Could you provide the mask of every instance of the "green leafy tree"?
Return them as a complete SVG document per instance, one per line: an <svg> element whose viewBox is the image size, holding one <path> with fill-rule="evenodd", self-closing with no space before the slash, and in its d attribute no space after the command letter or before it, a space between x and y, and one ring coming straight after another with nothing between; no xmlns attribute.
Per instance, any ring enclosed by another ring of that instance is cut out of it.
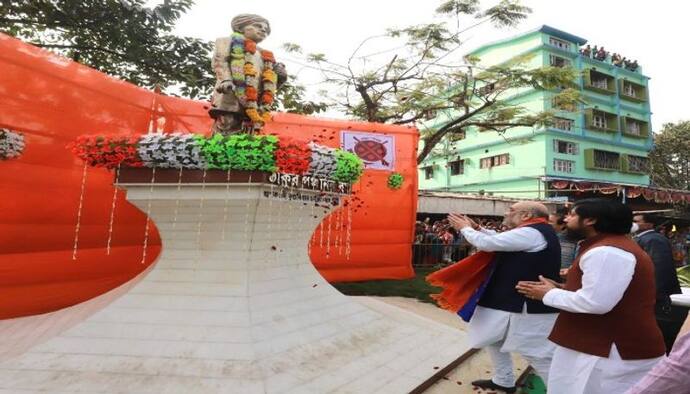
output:
<svg viewBox="0 0 690 394"><path fill-rule="evenodd" d="M690 190L690 121L683 121L676 123L670 123L664 124L661 132L654 136L654 147L649 156L651 181L654 186L676 189Z"/></svg>
<svg viewBox="0 0 690 394"><path fill-rule="evenodd" d="M175 36L172 32L176 23L194 4L193 0L166 0L153 7L148 7L145 0L90 0L86 1L68 0L1 0L0 5L0 32L14 36L33 45L53 51L108 74L147 88L159 87L168 94L180 93L188 98L201 99L210 97L215 81L210 64L213 43L195 38ZM313 113L325 110L325 104L303 100L304 88L292 78L277 94L276 107L290 112Z"/></svg>
<svg viewBox="0 0 690 394"><path fill-rule="evenodd" d="M334 85L338 93L330 99L350 117L375 122L402 124L416 124L420 127L424 144L416 160L421 163L444 138L463 133L469 128L474 127L503 133L518 126L536 127L549 124L555 115L549 111L534 113L505 99L513 92L527 88L554 90L554 99L563 107L574 107L581 99L573 84L579 74L571 68L545 67L533 68L527 67L528 57L517 58L508 63L484 69L477 58L456 56L457 51L463 47L462 37L464 33L485 23L500 27L515 26L532 11L515 0L502 0L491 8L482 9L479 0L452 0L441 3L436 12L457 21L455 31L451 31L447 23L434 23L389 30L383 35L364 39L344 65L332 63L322 54L310 54L305 57L311 64L315 64L325 77L324 82ZM398 44L394 49L361 55L366 45L372 41L389 39ZM302 49L294 44L285 44L284 49L298 52Z"/></svg>

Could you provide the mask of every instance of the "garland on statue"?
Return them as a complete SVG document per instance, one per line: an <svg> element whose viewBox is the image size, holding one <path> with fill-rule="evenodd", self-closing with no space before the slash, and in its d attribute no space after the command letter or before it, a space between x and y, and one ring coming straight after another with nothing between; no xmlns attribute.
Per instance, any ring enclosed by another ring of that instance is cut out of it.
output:
<svg viewBox="0 0 690 394"><path fill-rule="evenodd" d="M256 61L256 55L257 47L255 42L246 38L240 33L233 33L231 37L230 57L229 61L232 79L235 89L235 94L241 105L245 108L245 112L256 129L271 119L270 110L275 98L277 86L277 75L273 70L275 62L274 56L271 51L260 50L264 71L259 75L259 66Z"/></svg>
<svg viewBox="0 0 690 394"><path fill-rule="evenodd" d="M21 155L25 147L24 138L21 133L13 132L7 129L0 129L0 160L5 160L15 158Z"/></svg>
<svg viewBox="0 0 690 394"><path fill-rule="evenodd" d="M360 178L364 168L362 160L351 153L313 143L306 144L287 137L278 138L274 135L259 135L237 134L226 136L217 134L210 137L193 134L173 133L175 134L149 134L138 136L81 136L68 146L72 152L90 166L113 169L119 166L132 167L190 169L210 169L278 172L286 174L315 176L352 184Z"/></svg>

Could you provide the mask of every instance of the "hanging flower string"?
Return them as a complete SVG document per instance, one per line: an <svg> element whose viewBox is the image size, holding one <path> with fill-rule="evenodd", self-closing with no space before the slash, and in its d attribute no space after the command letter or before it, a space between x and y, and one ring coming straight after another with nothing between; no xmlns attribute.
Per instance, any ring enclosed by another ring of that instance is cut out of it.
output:
<svg viewBox="0 0 690 394"><path fill-rule="evenodd" d="M112 237L113 231L114 217L116 205L118 186L119 177L120 169L120 165L116 166L115 180L111 209L109 223L107 244L106 247L106 254L110 255Z"/></svg>
<svg viewBox="0 0 690 394"><path fill-rule="evenodd" d="M270 109L274 101L277 87L277 75L274 71L275 58L272 52L258 49L255 42L246 38L240 33L234 33L231 37L230 58L230 67L232 79L235 86L235 95L240 103L245 109L245 113L249 117L253 129L259 129L267 122L271 120ZM261 69L256 54L259 50L264 70L260 76L257 70Z"/></svg>
<svg viewBox="0 0 690 394"><path fill-rule="evenodd" d="M152 197L154 187L156 171L156 167L152 167L152 175L150 183L149 193L148 197L146 215L146 222L144 232L144 238L141 264L144 264L146 259L148 245L149 233L149 229L151 220L150 216L152 203Z"/></svg>
<svg viewBox="0 0 690 394"><path fill-rule="evenodd" d="M82 212L87 174L88 165L85 163L83 168L82 175L82 179L80 191L80 196L78 205L76 225L75 228L75 235L74 239L73 248L72 260L76 260L77 257L78 243L81 221Z"/></svg>

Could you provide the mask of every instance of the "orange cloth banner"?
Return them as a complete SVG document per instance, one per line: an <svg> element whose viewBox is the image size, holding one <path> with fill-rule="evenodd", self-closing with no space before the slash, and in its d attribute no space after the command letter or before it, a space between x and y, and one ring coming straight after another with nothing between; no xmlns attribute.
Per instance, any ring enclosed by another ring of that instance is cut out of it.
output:
<svg viewBox="0 0 690 394"><path fill-rule="evenodd" d="M161 249L161 241L154 224L150 226L145 260L142 265L146 215L126 201L124 192L114 190L112 173L102 169L88 168L82 195L83 165L65 146L81 134L119 134L144 133L150 130L207 133L212 125L207 113L208 103L158 95L0 33L0 126L24 133L26 146L21 157L0 163L0 319L46 313L85 301L126 283L154 263ZM418 131L410 127L328 120L289 114L276 114L264 131L338 147L341 130L358 130L395 136L396 161L395 170L406 178L404 189L393 191L386 187L387 171L366 170L360 184L355 185L352 207L361 207L352 213L351 252L348 260L343 247L349 234L342 225L347 219L347 211L341 208L324 221L324 231L330 234L330 247L318 239L312 242L311 257L315 265L329 281L364 280L378 278L406 278L412 276L411 253L417 197L415 152L418 139ZM114 195L116 200L112 229L110 222ZM76 230L80 200L82 204L78 235ZM109 237L111 241L110 255L105 252ZM76 260L72 260L76 238Z"/></svg>

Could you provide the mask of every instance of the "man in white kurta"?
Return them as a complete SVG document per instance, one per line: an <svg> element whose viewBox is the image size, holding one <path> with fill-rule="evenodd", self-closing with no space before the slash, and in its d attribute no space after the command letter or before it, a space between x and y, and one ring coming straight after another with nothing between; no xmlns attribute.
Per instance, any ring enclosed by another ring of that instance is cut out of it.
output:
<svg viewBox="0 0 690 394"><path fill-rule="evenodd" d="M491 381L474 381L474 385L487 389L497 389L509 392L515 392L515 380L511 352L518 353L528 360L546 383L553 352L556 346L546 339L557 317L557 313L528 313L525 301L520 301L520 311L512 312L491 307L477 306L469 324L468 333L469 344L474 348L485 348L490 355L494 368L494 374ZM511 230L499 233L481 228L463 216L453 215L449 217L451 224L460 230L467 241L481 251L494 252L526 252L524 260L518 263L529 265L529 256L537 252L544 251L547 247L547 241L544 235L535 228L523 225L539 218L548 219L548 211L543 204L528 202L514 204L507 213L504 222ZM560 261L557 255L553 263L554 273L558 272ZM522 297L511 288L515 297ZM554 237L556 246L560 253L560 247Z"/></svg>
<svg viewBox="0 0 690 394"><path fill-rule="evenodd" d="M561 285L545 279L535 283L518 283L518 290L529 298L542 299L544 304L569 312L580 314L604 315L613 310L621 301L633 278L637 262L635 255L618 247L594 245L590 248L586 248L582 254L576 257L578 261L576 268L581 271L581 287L575 291L563 290ZM660 357L623 360L615 343L610 348L608 357L602 357L557 345L551 366L548 381L549 393L562 394L604 394L623 393L646 374L659 361ZM576 204L567 219L569 229L592 240L607 234L596 231L593 226L597 218L580 218L577 213L578 205ZM625 233L625 229L630 227L630 222L617 224L620 228L619 236ZM624 219L605 218L608 224ZM629 326L630 330L635 330L636 326ZM582 205L589 204L585 199Z"/></svg>

